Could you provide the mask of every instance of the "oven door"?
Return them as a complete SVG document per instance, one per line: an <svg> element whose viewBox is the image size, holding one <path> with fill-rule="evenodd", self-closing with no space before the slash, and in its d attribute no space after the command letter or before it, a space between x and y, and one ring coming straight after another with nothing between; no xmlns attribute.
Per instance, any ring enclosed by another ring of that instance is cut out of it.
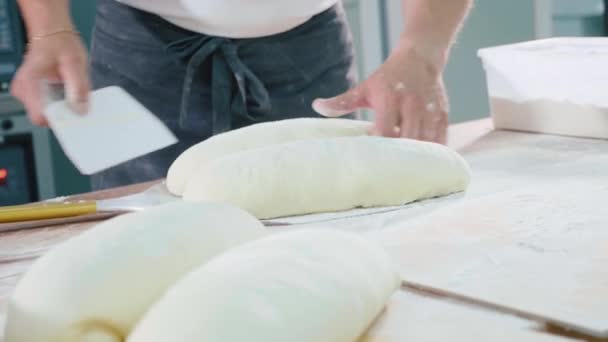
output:
<svg viewBox="0 0 608 342"><path fill-rule="evenodd" d="M32 141L31 136L25 135L13 135L5 137L3 143L0 143L0 206L22 204L32 202L38 200L38 193L36 184L35 169L32 150Z"/></svg>

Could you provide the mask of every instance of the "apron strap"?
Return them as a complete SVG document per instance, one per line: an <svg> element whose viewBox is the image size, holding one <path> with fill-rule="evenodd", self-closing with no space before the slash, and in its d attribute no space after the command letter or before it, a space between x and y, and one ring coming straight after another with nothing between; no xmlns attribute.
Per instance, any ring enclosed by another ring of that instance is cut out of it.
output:
<svg viewBox="0 0 608 342"><path fill-rule="evenodd" d="M231 39L196 34L168 44L166 48L167 52L176 55L187 63L186 72L183 85L179 120L182 127L187 126L190 100L194 78L205 60L211 59L212 66L211 75L212 131L213 135L228 131L232 128L232 118L234 114L252 121L259 121L270 112L271 106L269 95L264 85L259 79L240 59L237 52L237 47Z"/></svg>

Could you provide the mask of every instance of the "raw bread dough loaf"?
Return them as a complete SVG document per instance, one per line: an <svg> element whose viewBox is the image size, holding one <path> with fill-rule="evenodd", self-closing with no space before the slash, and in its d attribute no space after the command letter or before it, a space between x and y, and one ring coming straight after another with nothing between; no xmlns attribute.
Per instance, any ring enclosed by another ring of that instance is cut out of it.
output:
<svg viewBox="0 0 608 342"><path fill-rule="evenodd" d="M257 124L218 135L191 147L178 157L169 169L166 181L169 191L176 195L181 196L187 183L195 172L201 165L205 165L214 159L234 153L266 146L305 139L347 136L356 136L365 135L371 126L371 122L343 119L300 118Z"/></svg>
<svg viewBox="0 0 608 342"><path fill-rule="evenodd" d="M381 312L387 300L399 285L400 281L395 265L382 248L352 233L321 230L308 230L278 234L242 245L218 257L187 275L170 289L148 312L129 336L127 342L181 342L202 341L225 342L240 341L289 342L352 342L362 335Z"/></svg>
<svg viewBox="0 0 608 342"><path fill-rule="evenodd" d="M174 283L183 275L231 247L264 236L266 231L259 221L239 208L221 204L172 203L137 213L125 215L103 223L55 248L39 259L19 282L9 304L5 342L116 342L122 341L148 308Z"/></svg>
<svg viewBox="0 0 608 342"><path fill-rule="evenodd" d="M337 211L360 207L391 206L448 194L464 190L468 186L470 175L468 165L459 154L442 145L412 140L365 136L310 140L300 141L241 152L217 159L199 169L187 185L183 198L187 201L219 201L232 203L263 219L311 213Z"/></svg>

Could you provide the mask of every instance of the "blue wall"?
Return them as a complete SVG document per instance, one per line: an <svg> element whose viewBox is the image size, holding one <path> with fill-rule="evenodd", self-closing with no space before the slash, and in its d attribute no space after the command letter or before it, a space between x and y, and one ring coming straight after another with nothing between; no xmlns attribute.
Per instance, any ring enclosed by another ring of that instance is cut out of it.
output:
<svg viewBox="0 0 608 342"><path fill-rule="evenodd" d="M531 0L488 1L475 1L475 5L453 49L446 72L445 77L451 104L451 122L460 122L485 117L489 114L489 107L485 74L480 60L477 56L477 49L485 47L499 45L534 39L535 34L534 19L534 4Z"/></svg>
<svg viewBox="0 0 608 342"><path fill-rule="evenodd" d="M604 0L579 0L575 1L569 0L555 0L552 2L553 10L553 36L605 36L603 19L604 4Z"/></svg>
<svg viewBox="0 0 608 342"><path fill-rule="evenodd" d="M75 24L87 42L91 42L90 41L91 34L94 22L96 2L95 0L81 0L77 1L71 1L71 9L73 17Z"/></svg>

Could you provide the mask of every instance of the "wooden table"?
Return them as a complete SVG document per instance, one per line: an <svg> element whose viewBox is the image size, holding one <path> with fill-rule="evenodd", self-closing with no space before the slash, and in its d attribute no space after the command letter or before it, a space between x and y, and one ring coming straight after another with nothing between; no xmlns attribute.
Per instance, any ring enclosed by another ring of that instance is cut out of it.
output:
<svg viewBox="0 0 608 342"><path fill-rule="evenodd" d="M386 310L370 330L364 341L469 341L473 340L488 341L563 341L567 339L562 332L550 331L532 322L517 318L462 305L441 299L400 291L391 300ZM8 297L20 277L35 259L57 244L90 228L95 222L70 224L4 233L0 233L0 327L3 323ZM463 148L492 130L491 120L486 119L450 126L449 145L457 149ZM147 183L82 195L78 198L98 199L115 197L137 192L151 186Z"/></svg>

